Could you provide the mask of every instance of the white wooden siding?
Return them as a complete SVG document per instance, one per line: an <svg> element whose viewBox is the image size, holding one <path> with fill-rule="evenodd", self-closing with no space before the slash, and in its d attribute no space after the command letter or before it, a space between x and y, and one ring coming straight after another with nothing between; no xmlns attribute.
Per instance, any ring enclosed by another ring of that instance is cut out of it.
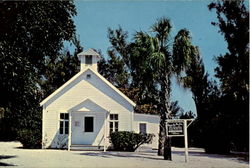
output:
<svg viewBox="0 0 250 168"><path fill-rule="evenodd" d="M133 127L135 132L138 133L139 133L139 124L142 123L146 123L146 127L147 133L152 133L156 136L153 139L153 140L152 144L145 144L145 146L149 146L156 149L157 147L158 149L158 139L159 127L160 117L157 115L152 115L142 114L134 113L134 118Z"/></svg>
<svg viewBox="0 0 250 168"><path fill-rule="evenodd" d="M91 70L87 70L69 85L44 104L43 128L43 147L58 147L57 142L53 142L58 135L59 127L59 117L58 117L60 113L65 113L69 112L69 109L73 109L85 101L90 100L111 113L119 114L119 130L121 131L125 130L128 131L132 131L132 123L132 117L133 106L126 101L116 92L95 75ZM86 74L91 74L91 79L86 79Z"/></svg>

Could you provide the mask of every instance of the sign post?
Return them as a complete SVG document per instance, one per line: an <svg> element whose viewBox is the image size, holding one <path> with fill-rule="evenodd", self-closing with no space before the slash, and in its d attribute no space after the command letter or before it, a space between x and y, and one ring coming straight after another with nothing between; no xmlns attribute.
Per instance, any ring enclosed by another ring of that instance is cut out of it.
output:
<svg viewBox="0 0 250 168"><path fill-rule="evenodd" d="M187 130L187 120L184 120L184 137L185 151L185 162L188 162L188 138L187 135L188 137Z"/></svg>
<svg viewBox="0 0 250 168"><path fill-rule="evenodd" d="M179 137L184 136L185 152L185 162L188 162L188 135L187 130L188 126L192 123L194 119L170 119L172 120L167 120L167 136L172 137ZM187 121L189 121L188 125L187 122Z"/></svg>

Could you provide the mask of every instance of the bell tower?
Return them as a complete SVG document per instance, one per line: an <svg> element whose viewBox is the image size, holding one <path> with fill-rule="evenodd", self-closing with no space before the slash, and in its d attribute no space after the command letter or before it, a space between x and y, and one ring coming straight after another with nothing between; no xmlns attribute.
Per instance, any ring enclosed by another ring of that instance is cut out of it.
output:
<svg viewBox="0 0 250 168"><path fill-rule="evenodd" d="M90 49L87 50L82 52L77 55L79 60L80 60L80 71L82 71L86 69L86 68L90 68L95 71L97 71L97 63L100 59L100 55L97 52L90 48Z"/></svg>

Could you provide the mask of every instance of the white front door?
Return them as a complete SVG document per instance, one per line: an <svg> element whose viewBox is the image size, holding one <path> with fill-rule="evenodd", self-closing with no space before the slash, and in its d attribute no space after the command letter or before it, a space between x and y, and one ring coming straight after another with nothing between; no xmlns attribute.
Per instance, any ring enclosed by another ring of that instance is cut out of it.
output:
<svg viewBox="0 0 250 168"><path fill-rule="evenodd" d="M94 145L96 145L93 143L98 143L99 140L103 133L103 129L104 117L99 111L99 113L95 112L77 112L72 114L72 144Z"/></svg>

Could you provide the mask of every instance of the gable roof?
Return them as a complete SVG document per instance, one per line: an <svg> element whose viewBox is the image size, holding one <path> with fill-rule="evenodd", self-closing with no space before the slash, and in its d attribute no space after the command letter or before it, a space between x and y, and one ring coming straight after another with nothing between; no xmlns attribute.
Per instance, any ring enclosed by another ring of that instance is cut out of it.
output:
<svg viewBox="0 0 250 168"><path fill-rule="evenodd" d="M77 55L77 56L84 55L91 55L100 57L100 55L91 48L89 49L84 51L78 54Z"/></svg>
<svg viewBox="0 0 250 168"><path fill-rule="evenodd" d="M68 110L71 111L89 111L87 112L92 111L108 111L108 110L104 108L104 107L100 105L88 98L86 98L86 99L79 103L80 104L75 105ZM95 109L92 108L94 107ZM99 110L96 110L97 109Z"/></svg>
<svg viewBox="0 0 250 168"><path fill-rule="evenodd" d="M68 81L65 83L55 91L46 98L41 102L40 101L40 106L44 105L47 102L53 97L61 91L66 87L69 85L81 75L88 70L89 70L93 73L106 84L112 89L116 92L122 97L129 103L133 106L137 105L136 104L124 94L118 89L114 86L107 80L101 75L97 72L91 69L92 68L88 68L84 70L79 72Z"/></svg>

